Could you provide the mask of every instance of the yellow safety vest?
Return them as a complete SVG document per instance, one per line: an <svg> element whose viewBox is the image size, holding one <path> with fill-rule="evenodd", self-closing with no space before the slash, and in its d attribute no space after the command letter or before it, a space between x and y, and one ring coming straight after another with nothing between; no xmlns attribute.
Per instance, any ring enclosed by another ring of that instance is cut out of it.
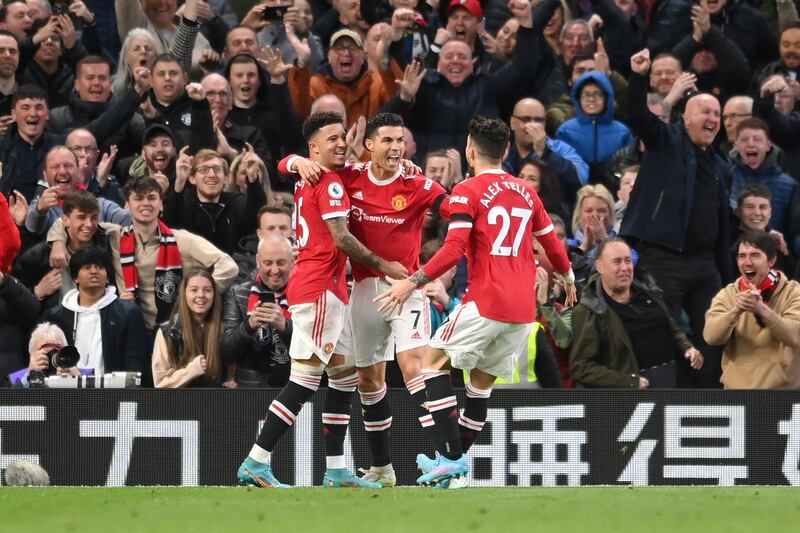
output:
<svg viewBox="0 0 800 533"><path fill-rule="evenodd" d="M533 327L527 341L527 357L523 359L522 354L519 354L516 361L512 378L510 381L498 377L494 385L513 385L520 384L520 365L525 365L522 369L527 378L525 382L529 384L538 381L535 371L535 362L537 349L536 340L538 331L542 324L537 321L533 323ZM464 379L465 383L469 383L469 371L464 369Z"/></svg>

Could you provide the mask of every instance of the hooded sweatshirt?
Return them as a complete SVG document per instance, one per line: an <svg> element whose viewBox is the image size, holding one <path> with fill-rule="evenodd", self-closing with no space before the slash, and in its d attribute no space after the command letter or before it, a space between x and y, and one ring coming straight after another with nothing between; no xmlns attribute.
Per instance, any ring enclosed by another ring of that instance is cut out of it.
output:
<svg viewBox="0 0 800 533"><path fill-rule="evenodd" d="M569 144L575 149L585 162L590 164L603 162L614 154L618 150L634 142L634 137L626 125L614 119L615 99L614 91L608 78L600 72L590 71L580 77L575 83L572 90L572 97L577 117L563 123L556 132L556 138ZM586 115L580 104L580 94L582 87L591 81L600 86L606 97L606 104L602 114L593 116Z"/></svg>
<svg viewBox="0 0 800 533"><path fill-rule="evenodd" d="M772 216L769 223L771 227L784 232L789 224L792 199L798 182L787 174L777 164L777 150L773 149L766 154L765 159L756 169L752 169L743 162L737 151L731 157L734 164L731 169L732 180L730 195L731 208L735 209L738 205L737 201L739 193L744 186L749 184L758 183L769 189L772 196L771 204L772 210Z"/></svg>
<svg viewBox="0 0 800 533"><path fill-rule="evenodd" d="M74 313L75 321L73 328L75 346L81 355L77 367L94 369L95 376L104 374L104 365L100 310L111 304L117 297L115 288L107 286L105 295L90 307L84 307L79 304L78 299L79 294L78 289L74 289L65 295L62 304L65 308Z"/></svg>

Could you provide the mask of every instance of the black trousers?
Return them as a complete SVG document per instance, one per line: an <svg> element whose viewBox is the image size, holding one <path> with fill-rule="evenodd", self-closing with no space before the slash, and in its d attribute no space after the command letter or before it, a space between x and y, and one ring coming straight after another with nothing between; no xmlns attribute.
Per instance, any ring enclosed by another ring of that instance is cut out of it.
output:
<svg viewBox="0 0 800 533"><path fill-rule="evenodd" d="M639 255L637 267L645 269L654 279L664 294L665 300L674 319L680 324L682 309L688 316L693 334L691 339L695 346L704 355L704 366L699 370L693 370L682 356L677 361L677 386L684 388L720 388L722 348L708 346L703 339L704 318L713 298L721 288L721 279L713 255L706 257L693 257L663 248L642 243L636 248Z"/></svg>

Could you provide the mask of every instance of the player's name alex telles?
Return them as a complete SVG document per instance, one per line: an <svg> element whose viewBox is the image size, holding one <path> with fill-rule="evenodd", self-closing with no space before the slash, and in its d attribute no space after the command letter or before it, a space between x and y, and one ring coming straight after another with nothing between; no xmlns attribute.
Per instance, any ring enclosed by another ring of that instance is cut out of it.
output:
<svg viewBox="0 0 800 533"><path fill-rule="evenodd" d="M512 181L506 181L502 182L495 182L489 185L479 201L487 209L496 196L504 190L510 190L518 193L524 198L530 207L533 207L534 201L529 192L524 186L519 183Z"/></svg>

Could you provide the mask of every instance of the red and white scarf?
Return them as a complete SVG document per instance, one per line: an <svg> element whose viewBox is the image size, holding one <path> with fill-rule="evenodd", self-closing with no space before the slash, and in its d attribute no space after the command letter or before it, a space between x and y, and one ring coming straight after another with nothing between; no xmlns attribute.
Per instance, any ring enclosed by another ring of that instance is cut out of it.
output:
<svg viewBox="0 0 800 533"><path fill-rule="evenodd" d="M163 221L159 220L160 244L155 267L155 298L157 311L156 322L156 327L166 324L178 295L178 291L182 277L182 268L180 252L175 238L171 230ZM136 237L132 226L123 229L120 238L120 256L124 282L126 290L133 292L138 301L139 276L135 260Z"/></svg>
<svg viewBox="0 0 800 533"><path fill-rule="evenodd" d="M262 295L273 295L274 303L278 304L282 309L284 315L287 319L291 318L291 314L288 310L288 304L286 297L285 289L278 291L274 291L268 288L261 278L260 274L256 275L254 283L251 287L246 310L248 317L259 301L262 301ZM272 297L269 302L272 303Z"/></svg>
<svg viewBox="0 0 800 533"><path fill-rule="evenodd" d="M756 289L760 292L761 297L765 304L768 304L771 297L780 280L780 272L771 269L763 280ZM741 292L745 292L751 289L750 285L743 276L739 278L739 288Z"/></svg>

